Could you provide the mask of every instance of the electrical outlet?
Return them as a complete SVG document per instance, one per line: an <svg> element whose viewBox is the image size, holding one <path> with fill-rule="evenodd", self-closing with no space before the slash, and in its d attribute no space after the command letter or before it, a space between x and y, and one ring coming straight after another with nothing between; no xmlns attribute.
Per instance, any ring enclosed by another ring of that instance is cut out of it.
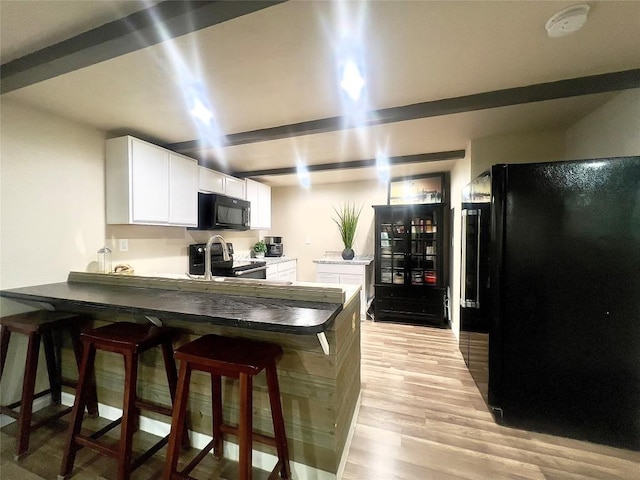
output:
<svg viewBox="0 0 640 480"><path fill-rule="evenodd" d="M122 252L127 252L128 250L128 239L120 239L119 242L119 251Z"/></svg>

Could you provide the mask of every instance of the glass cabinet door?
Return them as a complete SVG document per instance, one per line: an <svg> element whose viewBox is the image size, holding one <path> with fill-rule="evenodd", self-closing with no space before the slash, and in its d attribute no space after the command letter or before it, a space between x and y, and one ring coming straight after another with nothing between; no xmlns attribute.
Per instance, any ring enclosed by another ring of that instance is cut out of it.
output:
<svg viewBox="0 0 640 480"><path fill-rule="evenodd" d="M409 264L409 283L412 285L428 285L435 286L438 281L437 275L438 265L438 247L437 243L438 221L436 211L432 210L419 213L414 212L411 217L409 239L410 243Z"/></svg>
<svg viewBox="0 0 640 480"><path fill-rule="evenodd" d="M438 241L441 235L442 222L441 215L442 209L424 206L391 207L387 209L379 208L376 213L377 217L377 232L379 259L377 275L377 283L387 285L406 285L438 287L443 279L437 277L443 266L439 264L442 258L442 247Z"/></svg>
<svg viewBox="0 0 640 480"><path fill-rule="evenodd" d="M405 284L406 272L405 273L407 248L405 216L402 211L394 210L390 210L381 214L380 221L378 227L380 230L379 235L380 247L380 274L379 283L384 284Z"/></svg>

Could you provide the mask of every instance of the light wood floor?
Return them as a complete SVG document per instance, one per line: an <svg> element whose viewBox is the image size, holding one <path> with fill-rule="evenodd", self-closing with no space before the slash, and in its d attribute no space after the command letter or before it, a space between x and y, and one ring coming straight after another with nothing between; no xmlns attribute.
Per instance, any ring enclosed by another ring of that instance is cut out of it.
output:
<svg viewBox="0 0 640 480"><path fill-rule="evenodd" d="M465 366L452 331L414 326L364 322L362 336L362 401L343 477L344 480L513 479L611 479L640 480L640 453L573 440L502 427L494 422ZM61 422L32 433L31 453L19 462L13 461L15 443L11 424L0 431L0 479L5 480L30 480L55 479L60 465L65 423ZM78 455L72 479L115 479L113 461L83 449ZM218 464L207 458L192 474L201 479L233 478L233 464ZM132 475L133 480L155 480L161 477L164 456L162 450Z"/></svg>

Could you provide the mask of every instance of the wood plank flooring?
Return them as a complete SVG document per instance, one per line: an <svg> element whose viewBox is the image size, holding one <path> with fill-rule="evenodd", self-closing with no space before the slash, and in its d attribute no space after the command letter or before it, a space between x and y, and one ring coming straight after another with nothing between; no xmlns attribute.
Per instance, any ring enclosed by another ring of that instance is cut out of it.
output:
<svg viewBox="0 0 640 480"><path fill-rule="evenodd" d="M455 338L450 330L366 321L362 326L362 402L343 476L343 480L378 480L543 479L547 480L606 479L640 480L640 453L499 426L495 423L465 366ZM12 424L0 430L0 479L5 480L29 480L56 479L61 460L65 422L58 422L32 433L30 454L19 462L14 461L15 444ZM115 479L114 461L84 449L78 455L72 479ZM234 478L234 462L217 463L209 457L192 474L198 479ZM133 480L154 480L161 477L164 455L162 450L132 475ZM150 440L139 434L142 444ZM266 476L256 471L258 479Z"/></svg>
<svg viewBox="0 0 640 480"><path fill-rule="evenodd" d="M343 480L383 479L387 480L534 479L558 480L571 479L640 479L640 453L574 440L504 427L495 423L465 365L451 330L405 325L366 322L362 330L362 397L360 410L343 476Z"/></svg>

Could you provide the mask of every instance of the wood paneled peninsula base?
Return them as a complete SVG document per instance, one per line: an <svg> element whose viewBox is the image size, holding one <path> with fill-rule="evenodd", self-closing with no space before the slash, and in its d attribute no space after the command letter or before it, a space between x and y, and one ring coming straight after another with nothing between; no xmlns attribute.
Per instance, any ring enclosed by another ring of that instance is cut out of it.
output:
<svg viewBox="0 0 640 480"><path fill-rule="evenodd" d="M351 425L358 406L360 391L360 298L358 286L330 287L300 283L289 285L261 280L210 282L149 277L108 275L72 272L66 282L0 291L0 296L31 304L35 302L52 305L56 310L91 314L95 327L117 321L161 321L163 325L177 327L180 333L174 341L175 348L208 333L270 341L283 346L284 356L277 365L292 469L295 478L337 478ZM121 359L107 352L96 357L96 376L101 415L111 407L120 409L124 370ZM211 400L209 379L194 373L190 394L189 426L194 446L206 443L211 431ZM146 398L169 405L162 355L150 350L142 356L139 374L139 392ZM267 434L273 434L264 374L259 374L254 383L254 429ZM256 465L263 454L266 471L276 462L271 447L254 446ZM237 419L237 406L232 401L224 405L224 418ZM167 419L150 413L151 422L141 422L142 430L148 424L163 427ZM229 381L222 386L231 393L226 399L237 398L237 385ZM63 356L70 357L62 363L71 366L73 353L70 345L64 345ZM324 333L328 345L328 355L318 340L317 333ZM238 450L231 448L224 455L235 459ZM77 373L70 370L63 375L73 377Z"/></svg>

